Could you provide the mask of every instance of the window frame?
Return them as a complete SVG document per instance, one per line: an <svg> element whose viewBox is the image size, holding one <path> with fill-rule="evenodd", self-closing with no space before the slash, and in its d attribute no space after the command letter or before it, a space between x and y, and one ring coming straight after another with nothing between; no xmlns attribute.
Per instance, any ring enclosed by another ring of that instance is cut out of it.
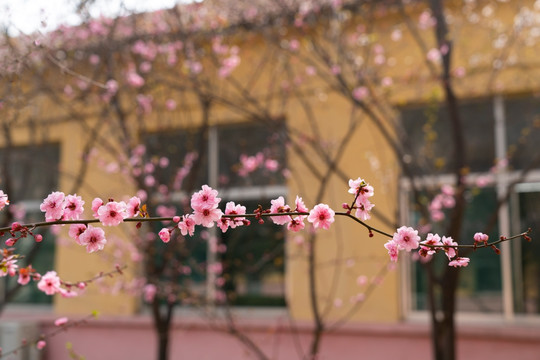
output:
<svg viewBox="0 0 540 360"><path fill-rule="evenodd" d="M242 204L242 201L248 201L263 198L274 199L280 196L287 197L288 193L288 189L285 178L283 184L277 185L262 185L240 186L222 187L219 185L220 169L220 154L219 131L223 128L233 126L251 125L251 122L232 122L229 123L209 125L207 129L207 137L205 146L207 154L207 168L203 170L207 172L206 184L212 188L218 191L222 204L231 201ZM208 307L214 307L216 303L218 290L216 285L217 275L212 269L212 265L220 261L218 253L211 251L210 241L206 247L206 275L204 283L200 285L204 290ZM177 203L190 198L191 194L187 194L184 190L180 189L171 192L171 201ZM219 237L221 230L216 226L205 229L209 234L209 238ZM159 199L161 194L151 194L152 197ZM255 209L247 209L247 211L252 211ZM182 131L182 129L176 129L175 130Z"/></svg>
<svg viewBox="0 0 540 360"><path fill-rule="evenodd" d="M527 184L540 188L540 168L529 171L522 177L523 169L511 170L505 167L493 174L493 180L489 185L495 188L497 199L508 197L508 201L499 208L498 215L498 234L513 234L519 224L511 212L512 203L515 199L520 186ZM500 258L502 312L497 314L488 313L457 311L458 319L464 319L475 321L491 320L499 315L505 321L514 321L525 318L540 321L540 314L521 314L516 312L514 304L515 279L513 275L513 268L515 264L515 257L512 250L513 242L504 242L500 244L501 252ZM508 149L507 138L507 121L505 103L511 97L502 95L498 95L491 97L487 97L483 100L491 103L493 111L495 158L500 159L506 158ZM422 319L426 317L428 310L419 310L414 308L413 273L412 269L413 263L411 256L405 256L400 265L400 269L402 274L400 282L401 310L405 317L410 320ZM400 223L411 224L411 209L410 205L411 185L410 179L403 177L399 181L399 217ZM448 174L441 174L416 177L412 180L423 186L441 186L447 184L453 184L455 176ZM467 185L474 185L476 180L490 172L472 172L466 177Z"/></svg>

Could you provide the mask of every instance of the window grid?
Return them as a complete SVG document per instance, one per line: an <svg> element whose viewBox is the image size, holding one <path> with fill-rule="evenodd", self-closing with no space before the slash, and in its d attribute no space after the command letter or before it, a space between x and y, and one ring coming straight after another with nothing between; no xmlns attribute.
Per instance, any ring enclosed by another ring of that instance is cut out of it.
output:
<svg viewBox="0 0 540 360"><path fill-rule="evenodd" d="M529 171L524 178L521 171L511 171L507 168L503 168L494 175L493 183L498 199L506 198L509 185L522 181L515 186L510 196L510 201L500 208L498 214L498 230L500 234L511 234L524 230L519 228L519 215L509 209L517 209L517 196L521 193L528 191L540 191L540 170ZM522 288L523 283L521 278L515 276L521 263L520 256L521 243L517 242L506 242L501 244L502 255L500 259L501 264L502 286L502 314L505 320L511 320L516 318L515 290ZM501 95L491 98L494 123L494 135L495 154L498 159L506 158L508 151L507 140L508 136L506 127L507 122L505 107L505 100ZM402 262L401 268L404 275L401 280L402 290L402 312L414 318L420 310L415 310L412 261L409 257L408 261ZM402 190L400 194L400 222L405 223L411 223L410 195L411 187L410 179L402 178L399 185ZM453 183L453 175L444 174L419 177L412 179L418 187L439 186ZM482 172L468 174L467 178L468 184L473 185L478 178L487 174Z"/></svg>

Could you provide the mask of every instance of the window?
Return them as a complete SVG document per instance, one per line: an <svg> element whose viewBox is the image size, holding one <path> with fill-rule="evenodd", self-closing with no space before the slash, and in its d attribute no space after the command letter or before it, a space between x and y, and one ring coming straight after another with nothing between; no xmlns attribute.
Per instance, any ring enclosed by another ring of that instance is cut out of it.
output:
<svg viewBox="0 0 540 360"><path fill-rule="evenodd" d="M250 213L260 205L269 207L271 199L286 195L285 178L283 174L286 164L284 139L285 129L283 122L276 125L262 125L251 123L229 125L214 126L207 128L193 128L148 134L143 138L146 145L147 161L158 163L164 159L168 166L158 167L153 172L157 184L152 187L158 190L160 185L166 185L172 192L161 192L160 203L169 200L179 213L190 213L189 195L198 190L205 183L219 191L222 208L230 200L245 206ZM190 287L205 293L206 299L219 300L219 295L226 294L231 303L238 305L267 306L284 304L284 232L282 228L268 223L261 225L237 228L223 233L217 228L199 228L196 236L184 239L190 251L183 263L191 264Z"/></svg>
<svg viewBox="0 0 540 360"><path fill-rule="evenodd" d="M44 198L52 191L58 188L58 169L60 150L59 144L45 144L41 145L23 146L0 149L0 188L9 194L11 205L0 213L0 222L5 226L14 221L27 222L40 221L44 218L39 207ZM19 260L18 265L24 267L31 263L33 267L41 274L54 268L55 241L53 236L44 230L40 230L44 238L40 244L28 239L20 240L17 245L18 249L25 257ZM37 289L35 285L20 287L16 292L14 297L10 299L5 299L16 285L16 278L5 278L0 279L2 290L0 295L4 300L22 303L51 303L53 299Z"/></svg>
<svg viewBox="0 0 540 360"><path fill-rule="evenodd" d="M507 235L538 227L540 220L538 209L540 198L540 151L534 142L540 137L540 103L532 97L507 98L499 97L470 101L461 106L469 167L466 181L470 186L466 194L467 206L462 237L471 241L475 232L483 231L494 211L497 220L489 233L491 240L502 234ZM470 254L471 264L461 272L457 295L459 311L489 313L503 313L507 318L522 313L538 313L540 309L540 247L534 242L515 241L502 245L502 256L495 256L489 251L478 251ZM414 180L425 192L423 199L427 205L443 185L451 183L452 158L450 152L449 127L445 107L437 104L404 108L401 113L402 123L410 142L410 156L416 159ZM425 310L427 306L425 274L417 262L413 262L407 287L411 288L410 306L412 310ZM408 204L412 204L411 195L403 197L413 221L421 217ZM497 210L498 199L504 199L510 190L509 202ZM405 190L410 188L409 180L405 179L401 183ZM429 232L445 232L434 224ZM440 266L447 266L441 262Z"/></svg>

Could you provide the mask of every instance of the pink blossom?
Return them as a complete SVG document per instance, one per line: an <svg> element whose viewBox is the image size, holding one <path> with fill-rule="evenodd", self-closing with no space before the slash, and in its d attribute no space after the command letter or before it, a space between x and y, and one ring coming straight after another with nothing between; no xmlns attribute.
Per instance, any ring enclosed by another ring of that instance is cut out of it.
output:
<svg viewBox="0 0 540 360"><path fill-rule="evenodd" d="M228 227L233 228L244 225L245 217L240 217L230 218L222 217L218 225L224 233ZM231 201L226 204L225 215L242 215L246 213L246 207L239 204L235 204L235 203Z"/></svg>
<svg viewBox="0 0 540 360"><path fill-rule="evenodd" d="M392 239L393 240L389 240L384 246L387 250L389 255L392 262L397 262L398 260L399 249L399 245Z"/></svg>
<svg viewBox="0 0 540 360"><path fill-rule="evenodd" d="M426 57L429 61L437 63L438 62L441 60L441 53L438 49L434 48L431 48L426 55Z"/></svg>
<svg viewBox="0 0 540 360"><path fill-rule="evenodd" d="M481 243L487 244L489 237L488 235L480 232L477 232L473 237L476 244Z"/></svg>
<svg viewBox="0 0 540 360"><path fill-rule="evenodd" d="M3 277L7 275L12 276L16 274L18 267L17 263L16 265L17 260L13 256L9 256L9 257L3 260L0 264L0 277Z"/></svg>
<svg viewBox="0 0 540 360"><path fill-rule="evenodd" d="M148 114L152 112L152 107L153 97L150 95L139 94L136 96L136 100L140 110L143 114Z"/></svg>
<svg viewBox="0 0 540 360"><path fill-rule="evenodd" d="M238 170L238 174L243 177L245 177L256 170L262 163L264 160L264 155L261 153L259 153L254 156L249 156L242 154L240 157L241 168Z"/></svg>
<svg viewBox="0 0 540 360"><path fill-rule="evenodd" d="M66 317L61 317L57 319L56 319L54 323L56 327L57 326L61 326L65 325L68 321L68 318Z"/></svg>
<svg viewBox="0 0 540 360"><path fill-rule="evenodd" d="M193 236L195 228L195 222L193 219L192 215L184 215L183 217L182 215L182 220L178 223L178 227L180 230L182 235L185 236L188 234L191 236Z"/></svg>
<svg viewBox="0 0 540 360"><path fill-rule="evenodd" d="M43 202L40 206L40 210L45 213L46 221L53 221L61 219L64 213L64 204L65 194L62 192L52 192Z"/></svg>
<svg viewBox="0 0 540 360"><path fill-rule="evenodd" d="M125 202L119 202L111 201L106 204L100 207L97 212L98 213L98 217L101 223L106 226L116 226L123 222L124 218L127 217L126 206Z"/></svg>
<svg viewBox="0 0 540 360"><path fill-rule="evenodd" d="M9 201L7 193L6 195L1 189L0 192L0 210L1 210L7 205L9 205Z"/></svg>
<svg viewBox="0 0 540 360"><path fill-rule="evenodd" d="M439 235L437 234L428 233L426 240L420 243L421 252L420 255L425 256L427 256L435 254L438 249L432 246L442 245L441 239ZM424 246L426 245L432 245L430 246Z"/></svg>
<svg viewBox="0 0 540 360"><path fill-rule="evenodd" d="M61 283L60 279L55 271L49 271L44 275L43 275L37 285L38 289L44 292L48 295L53 295L60 291L60 287Z"/></svg>
<svg viewBox="0 0 540 360"><path fill-rule="evenodd" d="M272 200L271 201L271 205L270 212L271 214L286 213L291 211L290 207L289 206L285 204L285 199L281 196L276 199ZM288 215L283 215L285 216L272 216L271 218L272 222L273 222L278 225L282 225L288 223L291 219L292 218Z"/></svg>
<svg viewBox="0 0 540 360"><path fill-rule="evenodd" d="M93 212L93 216L96 218L100 217L99 216L97 212L100 207L105 204L104 203L103 200L99 198L95 198L92 202L91 208Z"/></svg>
<svg viewBox="0 0 540 360"><path fill-rule="evenodd" d="M158 234L160 238L164 243L168 243L170 241L171 237L171 233L168 228L164 228L160 230L159 234Z"/></svg>
<svg viewBox="0 0 540 360"><path fill-rule="evenodd" d="M287 229L294 232L297 232L304 229L305 227L305 225L303 221L304 220L299 217L289 220L291 221L287 224Z"/></svg>
<svg viewBox="0 0 540 360"><path fill-rule="evenodd" d="M69 229L68 234L71 238L75 239L76 243L80 245L82 245L80 242L80 235L84 233L86 229L87 228L85 224L72 224Z"/></svg>
<svg viewBox="0 0 540 360"><path fill-rule="evenodd" d="M193 194L191 200L191 207L196 211L200 212L205 209L213 209L217 208L221 199L217 197L218 191L213 189L207 185L203 185L201 190L198 192Z"/></svg>
<svg viewBox="0 0 540 360"><path fill-rule="evenodd" d="M349 188L348 193L355 195L357 194L362 197L366 198L370 197L374 195L374 191L373 187L368 184L365 180L359 177L355 180L350 179L348 185L349 183Z"/></svg>
<svg viewBox="0 0 540 360"><path fill-rule="evenodd" d="M42 340L40 340L36 343L36 347L38 350L42 350L46 345L46 341Z"/></svg>
<svg viewBox="0 0 540 360"><path fill-rule="evenodd" d="M398 229L396 233L394 233L393 240L399 247L399 248L407 251L411 251L412 249L416 249L419 245L420 238L418 235L418 231L413 229L414 228L408 227L403 226Z"/></svg>
<svg viewBox="0 0 540 360"><path fill-rule="evenodd" d="M33 276L35 280L35 271L32 267L32 265L29 265L25 268L23 268L19 269L19 276L17 282L21 285L27 285Z"/></svg>
<svg viewBox="0 0 540 360"><path fill-rule="evenodd" d="M133 87L138 88L144 85L145 81L141 76L134 71L129 71L126 75L126 80L129 85Z"/></svg>
<svg viewBox="0 0 540 360"><path fill-rule="evenodd" d="M465 257L459 257L449 262L448 266L459 267L466 267L469 263L470 259Z"/></svg>
<svg viewBox="0 0 540 360"><path fill-rule="evenodd" d="M362 86L354 89L352 94L354 99L360 101L364 99L368 96L368 92L369 93L367 88L363 86Z"/></svg>
<svg viewBox="0 0 540 360"><path fill-rule="evenodd" d="M143 296L144 300L148 303L152 303L154 299L157 292L157 288L156 285L152 284L146 284L143 289Z"/></svg>
<svg viewBox="0 0 540 360"><path fill-rule="evenodd" d="M297 232L305 228L304 220L308 216L304 215L298 215L298 216L294 218L289 222L287 226L288 230L295 232ZM305 205L302 198L298 196L296 196L295 205L296 206L295 210L296 212L305 213L309 212L309 210Z"/></svg>
<svg viewBox="0 0 540 360"><path fill-rule="evenodd" d="M365 275L360 275L357 279L357 285L362 286L366 285L368 280L367 276Z"/></svg>
<svg viewBox="0 0 540 360"><path fill-rule="evenodd" d="M268 171L273 172L277 171L279 167L279 162L273 159L266 159L264 163L264 166Z"/></svg>
<svg viewBox="0 0 540 360"><path fill-rule="evenodd" d="M59 290L60 295L64 298L72 298L78 296L78 293L73 290L70 288L67 289L61 288Z"/></svg>
<svg viewBox="0 0 540 360"><path fill-rule="evenodd" d="M78 220L82 214L84 210L83 206L85 202L83 201L81 197L75 194L73 195L67 195L64 202L65 206L64 207L64 220Z"/></svg>
<svg viewBox="0 0 540 360"><path fill-rule="evenodd" d="M456 250L454 247L445 247L444 250L445 251L448 258L451 259L452 259L457 255ZM456 242L455 243L451 237L447 237L443 236L441 241L443 245L450 246L456 246L458 245Z"/></svg>
<svg viewBox="0 0 540 360"><path fill-rule="evenodd" d="M139 214L139 210L141 203L141 199L135 196L130 198L127 204L126 211L127 218L128 217L134 217L138 215Z"/></svg>
<svg viewBox="0 0 540 360"><path fill-rule="evenodd" d="M177 105L176 101L172 99L168 99L165 104L166 109L170 111L175 110L177 106Z"/></svg>
<svg viewBox="0 0 540 360"><path fill-rule="evenodd" d="M87 253L91 253L99 250L103 250L104 247L107 242L105 238L105 234L104 230L98 227L94 227L88 224L88 228L79 236L79 241L81 245L86 246Z"/></svg>
<svg viewBox="0 0 540 360"><path fill-rule="evenodd" d="M209 228L214 226L214 223L221 219L223 214L221 210L217 208L209 209L195 210L193 214L193 219L196 225L201 225Z"/></svg>
<svg viewBox="0 0 540 360"><path fill-rule="evenodd" d="M326 204L318 204L311 210L308 217L308 221L313 224L314 228L316 229L320 228L325 229L329 229L330 226L334 221L335 212Z"/></svg>
<svg viewBox="0 0 540 360"><path fill-rule="evenodd" d="M373 204L368 200L364 198L359 196L357 199L356 204L357 209L355 215L355 216L363 221L369 220L371 216L370 212L375 205Z"/></svg>

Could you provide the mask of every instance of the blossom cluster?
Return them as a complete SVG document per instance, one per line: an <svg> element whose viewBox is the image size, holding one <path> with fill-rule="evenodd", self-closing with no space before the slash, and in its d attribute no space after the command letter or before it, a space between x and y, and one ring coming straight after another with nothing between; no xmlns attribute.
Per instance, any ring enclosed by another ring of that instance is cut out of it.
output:
<svg viewBox="0 0 540 360"><path fill-rule="evenodd" d="M45 217L46 221L55 221L80 220L81 216L84 211L84 202L80 196L75 195L66 195L62 192L52 192L40 205L41 212L45 212ZM103 226L116 226L123 222L125 218L137 216L140 212L141 200L137 197L133 197L126 203L123 201L117 202L110 199L106 204L101 198L95 198L92 202L91 208L93 212L93 216L100 221ZM104 229L82 222L71 225L68 234L80 245L85 246L88 253L98 251L103 249L107 241L105 237Z"/></svg>
<svg viewBox="0 0 540 360"><path fill-rule="evenodd" d="M62 287L63 283L54 271L50 271L43 275L40 274L33 268L31 264L26 267L20 268L18 264L17 264L19 256L13 253L13 249L2 249L0 263L0 277L10 276L11 277L18 275L17 283L21 285L27 285L32 280L38 282L37 287L48 295L52 295L58 293L65 297L72 297L77 295L77 293L71 289L71 285L66 288ZM85 288L81 284L80 289Z"/></svg>
<svg viewBox="0 0 540 360"><path fill-rule="evenodd" d="M238 174L242 177L246 177L250 174L254 172L258 169L263 168L270 172L275 172L279 169L279 164L277 160L270 158L264 156L266 155L262 152L258 152L258 153L252 156L248 156L244 154L240 155L240 167L238 170Z"/></svg>
<svg viewBox="0 0 540 360"><path fill-rule="evenodd" d="M465 267L471 262L469 258L459 256L458 251L459 244L450 237L442 236L437 234L427 233L426 240L422 241L417 231L410 227L402 226L394 233L393 238L384 245L387 250L392 262L397 262L399 253L402 250L409 252L412 250L419 249L418 252L421 257L428 260L431 256L440 251L444 252L449 260L449 266L458 267ZM475 244L482 244L486 245L489 237L485 234L477 232L474 236Z"/></svg>
<svg viewBox="0 0 540 360"><path fill-rule="evenodd" d="M365 180L361 178L357 178L356 180L349 179L349 193L355 195L355 198L353 206L349 206L347 203L342 206L350 211L356 208L355 216L360 219L364 221L370 219L370 212L375 205L370 202L369 198L374 195L374 190L372 186L368 184Z"/></svg>
<svg viewBox="0 0 540 360"><path fill-rule="evenodd" d="M250 221L246 219L246 207L235 203L231 201L226 203L224 212L218 207L221 200L218 196L218 191L204 184L201 190L193 194L191 198L191 205L193 213L181 216L176 216L172 219L179 224L177 226L183 236L195 234L195 226L213 227L215 223L224 233L230 228L246 225L250 225ZM271 200L271 208L264 211L261 207L255 211L255 216L261 223L263 215L269 216L272 222L278 225L287 225L288 230L296 232L305 228L305 220L313 224L314 229L328 229L334 221L335 213L327 204L318 204L310 211L299 196L296 197L294 210L285 203L285 199L281 196L276 199ZM169 243L173 229L164 228L159 233L160 240Z"/></svg>

